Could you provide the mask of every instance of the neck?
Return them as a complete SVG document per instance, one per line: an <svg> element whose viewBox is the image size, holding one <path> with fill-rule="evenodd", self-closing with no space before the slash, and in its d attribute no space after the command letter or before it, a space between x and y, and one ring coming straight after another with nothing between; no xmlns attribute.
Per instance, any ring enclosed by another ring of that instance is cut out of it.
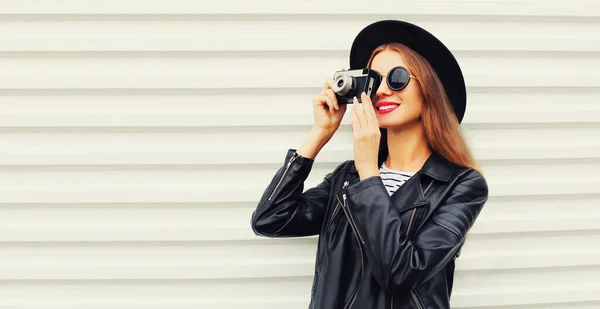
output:
<svg viewBox="0 0 600 309"><path fill-rule="evenodd" d="M387 129L387 143L389 152L387 157L385 163L388 168L410 172L416 172L421 169L426 161L432 153L432 151L427 142L425 136L425 131L422 122L415 122L399 128L391 128Z"/></svg>

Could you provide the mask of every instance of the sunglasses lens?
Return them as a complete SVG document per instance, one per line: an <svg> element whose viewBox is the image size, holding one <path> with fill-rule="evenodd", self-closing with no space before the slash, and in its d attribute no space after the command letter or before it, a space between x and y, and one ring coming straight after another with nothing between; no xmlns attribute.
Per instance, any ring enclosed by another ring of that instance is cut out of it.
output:
<svg viewBox="0 0 600 309"><path fill-rule="evenodd" d="M406 87L409 81L410 76L407 70L401 67L400 67L392 69L393 70L389 72L388 77L388 86L393 90L400 90Z"/></svg>

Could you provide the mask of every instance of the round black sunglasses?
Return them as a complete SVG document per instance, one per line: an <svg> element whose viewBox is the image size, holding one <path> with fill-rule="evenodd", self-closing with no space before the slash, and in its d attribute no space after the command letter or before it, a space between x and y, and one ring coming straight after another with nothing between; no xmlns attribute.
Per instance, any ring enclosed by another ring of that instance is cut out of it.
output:
<svg viewBox="0 0 600 309"><path fill-rule="evenodd" d="M387 75L380 74L381 77L386 79L387 84L390 89L395 91L399 91L405 88L409 83L411 78L418 79L416 76L410 74L407 68L402 66L396 66L389 71Z"/></svg>

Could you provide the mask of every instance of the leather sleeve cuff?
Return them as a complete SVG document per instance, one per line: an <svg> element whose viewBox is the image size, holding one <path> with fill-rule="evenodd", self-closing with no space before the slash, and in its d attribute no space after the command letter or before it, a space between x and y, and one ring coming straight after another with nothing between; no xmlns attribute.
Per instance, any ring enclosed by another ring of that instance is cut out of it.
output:
<svg viewBox="0 0 600 309"><path fill-rule="evenodd" d="M372 176L361 181L346 188L346 192L347 192L349 196L355 195L364 190L370 187L379 185L384 186L382 180L380 176Z"/></svg>
<svg viewBox="0 0 600 309"><path fill-rule="evenodd" d="M284 162L284 166L287 166L292 159L294 160L289 167L290 170L298 171L296 172L305 177L303 179L307 178L312 168L314 161L314 159L309 158L301 156L302 155L297 154L297 149L290 148L287 152Z"/></svg>

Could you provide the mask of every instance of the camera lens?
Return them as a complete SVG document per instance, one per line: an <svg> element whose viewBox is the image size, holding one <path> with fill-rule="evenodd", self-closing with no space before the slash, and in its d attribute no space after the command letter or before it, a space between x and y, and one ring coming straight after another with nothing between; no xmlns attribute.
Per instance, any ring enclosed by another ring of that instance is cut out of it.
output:
<svg viewBox="0 0 600 309"><path fill-rule="evenodd" d="M353 87L353 79L351 76L345 75L339 75L335 80L333 86L333 90L336 94L343 95L347 94Z"/></svg>

